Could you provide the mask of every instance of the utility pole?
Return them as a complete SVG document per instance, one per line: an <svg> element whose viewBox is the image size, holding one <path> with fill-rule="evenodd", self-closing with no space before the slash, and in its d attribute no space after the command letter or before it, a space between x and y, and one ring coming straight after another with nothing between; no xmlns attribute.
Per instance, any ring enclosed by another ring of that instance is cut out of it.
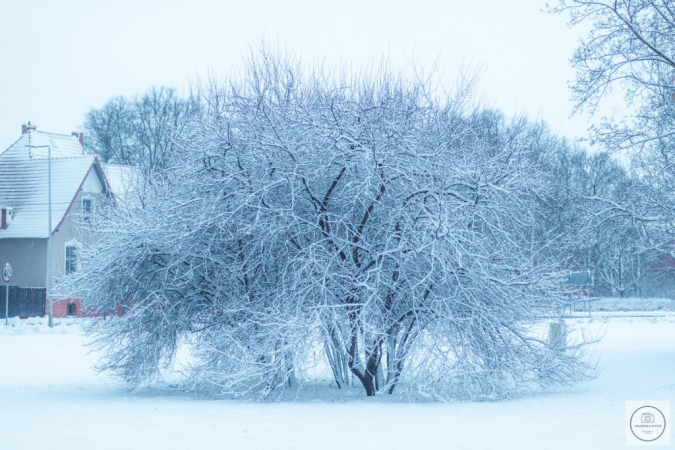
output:
<svg viewBox="0 0 675 450"><path fill-rule="evenodd" d="M38 146L30 145L26 145L26 147L33 148L48 148L48 251L47 274L47 290L48 314L49 318L48 323L50 328L53 327L53 313L52 290L52 277L53 279L52 270L52 200L51 177L51 145L42 145Z"/></svg>

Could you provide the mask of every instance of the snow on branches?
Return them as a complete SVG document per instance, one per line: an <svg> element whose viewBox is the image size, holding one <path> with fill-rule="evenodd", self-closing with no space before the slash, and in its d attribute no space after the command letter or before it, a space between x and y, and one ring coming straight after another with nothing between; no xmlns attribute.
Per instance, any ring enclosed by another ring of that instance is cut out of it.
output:
<svg viewBox="0 0 675 450"><path fill-rule="evenodd" d="M172 363L178 345L188 344L192 350L191 387L231 396L271 398L298 381L311 349L322 348L338 387L345 387L352 376L368 395L401 391L442 400L453 398L501 399L533 384L569 384L588 377L592 370L580 357L580 346L557 352L535 334L531 327L557 312L559 270L551 248L555 243L541 228L542 202L548 195L546 179L536 163L540 149L536 127L523 121L507 121L497 112L474 105L470 89L459 89L455 96L440 96L423 77L408 78L389 69L359 75L334 74L321 69L310 72L293 62L265 52L251 59L241 79L227 85L209 84L200 88L201 114L178 144L182 151L170 168L147 179L135 189L136 198L108 208L94 225L101 239L84 257L83 271L69 281L72 288L85 293L87 305L102 313L123 309L118 318L93 321L90 330L107 356L101 364L135 385L157 375L163 365Z"/></svg>

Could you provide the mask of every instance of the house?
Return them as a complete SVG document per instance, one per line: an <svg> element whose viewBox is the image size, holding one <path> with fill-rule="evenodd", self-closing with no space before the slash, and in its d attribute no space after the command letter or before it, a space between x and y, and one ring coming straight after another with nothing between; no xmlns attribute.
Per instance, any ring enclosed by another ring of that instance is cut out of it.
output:
<svg viewBox="0 0 675 450"><path fill-rule="evenodd" d="M81 247L93 238L82 231L81 223L111 191L102 166L97 157L83 153L83 133L67 135L43 132L30 125L22 125L22 136L0 155L0 265L10 262L13 270L11 285L21 288L46 288L48 277L48 234L52 235L52 267L54 279L79 269L79 254ZM54 293L53 317L78 316L84 315L78 300L60 298ZM49 197L48 184L51 165L51 230L48 223ZM30 315L43 315L33 311ZM44 302L46 314L48 303Z"/></svg>

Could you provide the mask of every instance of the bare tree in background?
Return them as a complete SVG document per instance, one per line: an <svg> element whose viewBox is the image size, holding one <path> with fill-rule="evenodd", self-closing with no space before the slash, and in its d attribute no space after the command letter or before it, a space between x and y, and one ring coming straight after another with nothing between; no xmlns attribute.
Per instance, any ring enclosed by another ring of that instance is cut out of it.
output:
<svg viewBox="0 0 675 450"><path fill-rule="evenodd" d="M549 10L556 13L569 12L571 26L590 21L592 28L586 39L582 40L571 61L577 72L577 79L573 86L574 98L578 107L596 108L599 103L618 82L626 89L627 102L637 101L640 107L645 94L659 93L663 88L672 89L675 66L673 51L675 40L675 11L669 0L561 0L558 6Z"/></svg>
<svg viewBox="0 0 675 450"><path fill-rule="evenodd" d="M194 100L180 98L175 88L161 87L153 87L141 95L137 95L131 98L121 97L114 97L99 109L92 109L86 115L84 124L85 134L85 148L90 152L99 156L103 162L137 166L148 169L165 168L176 150L174 143L175 137L185 132L191 118L199 108Z"/></svg>
<svg viewBox="0 0 675 450"><path fill-rule="evenodd" d="M610 151L626 150L636 174L645 181L642 187L650 201L636 209L624 204L625 213L633 218L658 227L662 234L670 234L675 212L672 186L675 179L673 160L675 145L675 37L675 9L669 0L561 0L558 6L549 10L558 13L569 13L571 26L586 22L592 25L590 33L580 44L570 61L578 73L573 88L573 96L578 110L585 109L592 113L596 111L599 103L614 89L623 88L628 112L624 117L605 119L600 127L593 130L593 137L599 141Z"/></svg>

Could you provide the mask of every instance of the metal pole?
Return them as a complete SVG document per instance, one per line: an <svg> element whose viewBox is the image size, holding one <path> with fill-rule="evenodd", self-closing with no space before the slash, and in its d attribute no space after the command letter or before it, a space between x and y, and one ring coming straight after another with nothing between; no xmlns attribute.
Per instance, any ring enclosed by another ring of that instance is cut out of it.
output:
<svg viewBox="0 0 675 450"><path fill-rule="evenodd" d="M7 284L5 284L6 290L6 327L8 324L8 299L9 285Z"/></svg>
<svg viewBox="0 0 675 450"><path fill-rule="evenodd" d="M52 210L51 169L51 144L43 145L38 146L30 145L26 145L26 147L33 148L48 148L48 254L47 277L47 298L49 313L49 327L53 327L53 308L51 295L52 287Z"/></svg>
<svg viewBox="0 0 675 450"><path fill-rule="evenodd" d="M52 220L51 175L51 146L48 144L48 286L47 297L49 308L49 319L48 324L51 329L53 326L53 304L51 296L52 294Z"/></svg>

